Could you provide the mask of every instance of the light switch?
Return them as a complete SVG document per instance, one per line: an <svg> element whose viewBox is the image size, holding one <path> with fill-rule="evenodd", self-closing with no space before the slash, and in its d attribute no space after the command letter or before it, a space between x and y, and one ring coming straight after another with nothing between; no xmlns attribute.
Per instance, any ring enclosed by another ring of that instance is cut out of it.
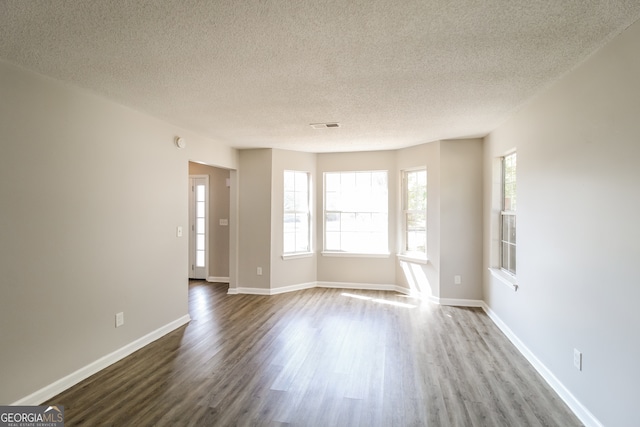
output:
<svg viewBox="0 0 640 427"><path fill-rule="evenodd" d="M219 219L219 225L222 226L228 226L228 219Z"/></svg>
<svg viewBox="0 0 640 427"><path fill-rule="evenodd" d="M176 231L176 236L178 237L182 237L183 235L183 227L181 226L177 226Z"/></svg>

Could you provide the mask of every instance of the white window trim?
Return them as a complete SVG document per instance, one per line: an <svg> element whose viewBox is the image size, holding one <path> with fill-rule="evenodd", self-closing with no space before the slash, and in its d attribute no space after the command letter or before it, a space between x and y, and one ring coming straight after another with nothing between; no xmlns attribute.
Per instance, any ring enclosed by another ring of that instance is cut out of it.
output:
<svg viewBox="0 0 640 427"><path fill-rule="evenodd" d="M294 253L287 253L282 255L282 259L285 260L297 259L304 258L309 258L313 256L315 252L298 252Z"/></svg>
<svg viewBox="0 0 640 427"><path fill-rule="evenodd" d="M429 260L426 255L427 254L421 254L404 253L400 254L395 255L400 261L404 261L419 264L426 264L430 261Z"/></svg>
<svg viewBox="0 0 640 427"><path fill-rule="evenodd" d="M490 268L488 269L492 276L515 291L519 290L517 282L516 277L511 274L500 268Z"/></svg>
<svg viewBox="0 0 640 427"><path fill-rule="evenodd" d="M321 254L322 256L333 257L345 257L368 258L389 258L391 254L387 252L388 253L366 253L344 252L326 251L322 251Z"/></svg>

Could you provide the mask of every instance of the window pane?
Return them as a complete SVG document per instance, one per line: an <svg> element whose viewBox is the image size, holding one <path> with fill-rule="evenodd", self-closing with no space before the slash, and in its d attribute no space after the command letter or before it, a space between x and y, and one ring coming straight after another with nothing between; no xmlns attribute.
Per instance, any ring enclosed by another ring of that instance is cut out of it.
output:
<svg viewBox="0 0 640 427"><path fill-rule="evenodd" d="M502 240L511 243L516 244L516 215L502 215L503 220L502 235Z"/></svg>
<svg viewBox="0 0 640 427"><path fill-rule="evenodd" d="M290 171L285 171L284 174L284 186L285 192L288 191L293 191L295 187L294 188L295 182L295 176L294 172Z"/></svg>
<svg viewBox="0 0 640 427"><path fill-rule="evenodd" d="M205 252L203 251L196 251L196 267L205 267Z"/></svg>
<svg viewBox="0 0 640 427"><path fill-rule="evenodd" d="M510 245L509 248L509 266L508 270L514 274L515 276L516 272L516 246L514 245Z"/></svg>
<svg viewBox="0 0 640 427"><path fill-rule="evenodd" d="M196 201L205 201L205 185L197 185L196 188Z"/></svg>
<svg viewBox="0 0 640 427"><path fill-rule="evenodd" d="M341 214L341 230L344 231L355 231L356 227L357 227L356 218L356 214L354 213L345 213Z"/></svg>
<svg viewBox="0 0 640 427"><path fill-rule="evenodd" d="M296 251L301 252L306 252L310 250L309 243L309 229L308 225L309 223L307 214L297 214L297 221L298 231L296 234Z"/></svg>
<svg viewBox="0 0 640 427"><path fill-rule="evenodd" d="M305 192L296 192L295 195L295 210L298 211L308 211L308 194L305 190Z"/></svg>
<svg viewBox="0 0 640 427"><path fill-rule="evenodd" d="M309 177L307 172L293 171L284 171L284 205L283 228L283 250L285 253L306 252L310 250L309 243L310 218L309 211Z"/></svg>
<svg viewBox="0 0 640 427"><path fill-rule="evenodd" d="M502 268L515 275L516 273L516 246L502 241Z"/></svg>
<svg viewBox="0 0 640 427"><path fill-rule="evenodd" d="M205 202L197 202L196 205L196 217L201 217L201 218L205 217Z"/></svg>
<svg viewBox="0 0 640 427"><path fill-rule="evenodd" d="M502 267L507 270L509 270L509 246L511 246L507 243L503 242L501 243L502 247L501 249L502 257Z"/></svg>
<svg viewBox="0 0 640 427"><path fill-rule="evenodd" d="M285 192L284 195L284 211L286 212L290 212L295 210L295 193L291 192Z"/></svg>
<svg viewBox="0 0 640 427"><path fill-rule="evenodd" d="M196 223L196 233L205 233L205 219L203 218L197 218Z"/></svg>
<svg viewBox="0 0 640 427"><path fill-rule="evenodd" d="M352 231L344 232L344 230L341 234L341 249L345 251L354 252L358 252L359 248L360 238L364 238L367 236L360 236L359 234Z"/></svg>
<svg viewBox="0 0 640 427"><path fill-rule="evenodd" d="M344 192L348 193L350 192L354 192L356 188L356 173L340 173L340 189Z"/></svg>
<svg viewBox="0 0 640 427"><path fill-rule="evenodd" d="M288 233L291 232L295 232L295 228L296 216L295 214L285 214L284 217L284 225L283 223L284 228L284 232Z"/></svg>
<svg viewBox="0 0 640 427"><path fill-rule="evenodd" d="M325 196L325 209L331 211L336 211L341 210L340 198L340 194L336 192L327 192Z"/></svg>
<svg viewBox="0 0 640 427"><path fill-rule="evenodd" d="M295 233L285 232L284 234L283 249L284 253L288 253L295 252Z"/></svg>
<svg viewBox="0 0 640 427"><path fill-rule="evenodd" d="M516 209L516 195L517 191L516 178L516 153L513 154L506 156L502 159L502 169L503 211L506 211L501 216L501 237L502 241L501 248L501 267L514 275L516 271L516 217L515 213Z"/></svg>
<svg viewBox="0 0 640 427"><path fill-rule="evenodd" d="M340 175L336 173L325 173L325 188L326 192L334 192L339 191L340 187Z"/></svg>
<svg viewBox="0 0 640 427"><path fill-rule="evenodd" d="M325 226L327 231L339 231L341 226L340 221L340 214L334 213L327 213L325 216Z"/></svg>
<svg viewBox="0 0 640 427"><path fill-rule="evenodd" d="M387 252L388 230L388 204L387 171L360 171L358 172L335 172L325 173L325 250L331 250L362 253L381 252Z"/></svg>
<svg viewBox="0 0 640 427"><path fill-rule="evenodd" d="M516 153L503 157L503 191L504 193L503 210L508 210L516 211Z"/></svg>
<svg viewBox="0 0 640 427"><path fill-rule="evenodd" d="M421 252L426 254L426 231L427 183L427 171L424 169L419 170L405 171L403 174L403 199L404 219L403 223L404 229L404 252Z"/></svg>
<svg viewBox="0 0 640 427"><path fill-rule="evenodd" d="M308 186L308 174L303 172L297 172L295 175L295 185L296 191L305 191L305 193Z"/></svg>
<svg viewBox="0 0 640 427"><path fill-rule="evenodd" d="M328 232L326 233L325 242L325 246L326 250L332 250L337 251L341 250L340 243L340 237L341 233L339 232Z"/></svg>
<svg viewBox="0 0 640 427"><path fill-rule="evenodd" d="M377 172L373 172L371 181L373 186L386 193L388 188L387 183L387 172L385 171L379 171Z"/></svg>
<svg viewBox="0 0 640 427"><path fill-rule="evenodd" d="M421 231L426 230L426 214L423 212L416 213L407 213L406 218L406 222L407 230L412 231Z"/></svg>
<svg viewBox="0 0 640 427"><path fill-rule="evenodd" d="M426 232L422 231L407 231L407 241L406 250L410 252L426 252Z"/></svg>
<svg viewBox="0 0 640 427"><path fill-rule="evenodd" d="M196 250L205 250L205 236L202 234L197 234L196 237Z"/></svg>

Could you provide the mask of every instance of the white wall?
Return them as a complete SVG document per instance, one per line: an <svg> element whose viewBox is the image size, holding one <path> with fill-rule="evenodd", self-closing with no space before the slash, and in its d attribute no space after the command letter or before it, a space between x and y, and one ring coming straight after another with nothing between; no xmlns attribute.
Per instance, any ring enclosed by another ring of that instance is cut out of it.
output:
<svg viewBox="0 0 640 427"><path fill-rule="evenodd" d="M484 298L489 307L552 374L598 421L607 426L630 426L638 424L637 401L640 379L640 341L637 336L640 326L638 263L640 256L638 213L640 209L640 79L640 23L636 23L486 138L484 166L485 218L484 267L497 266L495 245L497 216L495 177L491 175L497 158L513 148L517 148L518 243L518 292L514 291L485 273ZM583 352L584 361L582 373L573 367L573 348Z"/></svg>
<svg viewBox="0 0 640 427"><path fill-rule="evenodd" d="M187 237L176 238L176 227L188 225L188 158L192 157L230 168L236 168L236 154L234 150L122 106L0 61L0 204L0 326L0 404L9 404L21 399L155 330L187 315ZM185 136L190 144L186 150L177 150L173 143L175 135ZM114 328L114 314L125 312L125 326Z"/></svg>

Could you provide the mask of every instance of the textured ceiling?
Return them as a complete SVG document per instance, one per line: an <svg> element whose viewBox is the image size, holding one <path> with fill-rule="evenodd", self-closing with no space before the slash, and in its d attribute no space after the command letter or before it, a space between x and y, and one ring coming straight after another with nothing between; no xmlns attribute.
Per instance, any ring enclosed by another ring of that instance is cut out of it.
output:
<svg viewBox="0 0 640 427"><path fill-rule="evenodd" d="M535 94L577 64L640 17L640 0L587 0L356 0L245 0L166 0L162 1L122 0L42 0L0 0L0 58L76 85L235 147L269 147L319 152L393 149L441 139L481 136L492 130ZM340 129L311 129L310 123L340 122Z"/></svg>

